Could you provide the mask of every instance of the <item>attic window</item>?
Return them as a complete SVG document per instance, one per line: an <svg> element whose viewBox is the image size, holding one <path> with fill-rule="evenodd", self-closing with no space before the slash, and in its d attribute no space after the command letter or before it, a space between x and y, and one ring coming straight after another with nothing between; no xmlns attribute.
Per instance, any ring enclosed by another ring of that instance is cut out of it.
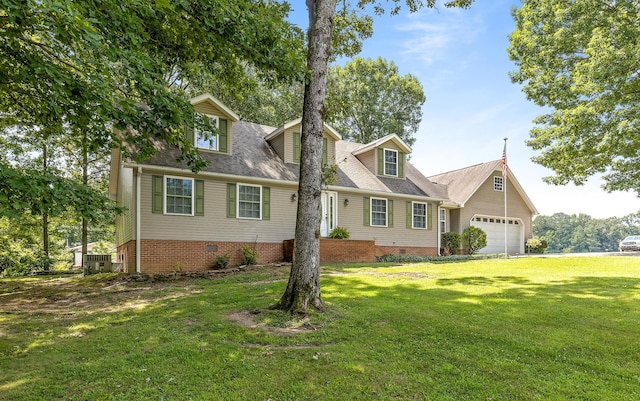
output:
<svg viewBox="0 0 640 401"><path fill-rule="evenodd" d="M208 115L204 115L204 128L194 130L194 136L195 134L194 142L196 143L197 147L201 149L218 150L219 136L218 138L219 118L216 116Z"/></svg>
<svg viewBox="0 0 640 401"><path fill-rule="evenodd" d="M503 191L503 177L498 176L494 176L494 190L497 191Z"/></svg>
<svg viewBox="0 0 640 401"><path fill-rule="evenodd" d="M384 149L384 174L391 176L398 176L398 151L390 149Z"/></svg>

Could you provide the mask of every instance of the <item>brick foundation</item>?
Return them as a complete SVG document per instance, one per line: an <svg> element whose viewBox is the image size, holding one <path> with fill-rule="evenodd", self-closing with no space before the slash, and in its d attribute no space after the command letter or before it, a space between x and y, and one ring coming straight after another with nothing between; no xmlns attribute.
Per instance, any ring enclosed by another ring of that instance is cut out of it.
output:
<svg viewBox="0 0 640 401"><path fill-rule="evenodd" d="M437 256L437 248L433 247L413 247L391 246L376 246L375 255L377 257L390 254L397 255L403 255L426 256Z"/></svg>
<svg viewBox="0 0 640 401"><path fill-rule="evenodd" d="M375 247L375 241L359 240L352 240L336 239L322 238L320 241L320 263L339 262L347 263L370 262L375 262L375 257L374 253Z"/></svg>
<svg viewBox="0 0 640 401"><path fill-rule="evenodd" d="M141 272L149 274L161 274L179 271L188 272L200 272L213 269L218 256L229 255L229 266L236 266L242 263L242 246L247 245L258 250L258 258L257 263L262 264L283 261L283 243L261 243L253 244L229 242L189 241L167 240L141 240Z"/></svg>
<svg viewBox="0 0 640 401"><path fill-rule="evenodd" d="M233 242L186 241L172 240L141 240L141 272L147 274L164 274L178 271L187 272L201 272L213 269L218 256L229 255L229 266L236 266L242 263L242 246L247 245L258 250L258 264L280 262L284 260L290 261L293 249L293 240L289 240L282 243L262 243L252 244ZM345 240L322 238L320 242L320 263L345 263L374 262L376 257L388 254L427 256L437 256L437 248L421 247L377 246L374 241L362 240ZM117 261L123 263L124 268L127 273L135 273L136 255L136 241L130 241L117 248Z"/></svg>

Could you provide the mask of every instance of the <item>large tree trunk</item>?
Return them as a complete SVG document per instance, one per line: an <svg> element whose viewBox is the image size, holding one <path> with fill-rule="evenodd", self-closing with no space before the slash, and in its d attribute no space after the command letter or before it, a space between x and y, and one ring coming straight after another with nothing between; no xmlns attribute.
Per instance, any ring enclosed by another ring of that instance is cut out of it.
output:
<svg viewBox="0 0 640 401"><path fill-rule="evenodd" d="M88 220L84 217L82 218L81 237L81 241L82 249L81 247L82 259L82 267L84 272L84 257L88 252ZM83 142L83 166L82 164L83 174L82 179L83 185L88 186L88 152L86 142Z"/></svg>
<svg viewBox="0 0 640 401"><path fill-rule="evenodd" d="M43 245L43 252L46 258L44 270L48 271L50 266L49 265L49 227L49 223L48 214L45 209L42 215ZM43 172L47 173L48 167L48 159L47 138L43 142L43 153L42 164Z"/></svg>
<svg viewBox="0 0 640 401"><path fill-rule="evenodd" d="M321 211L322 171L322 131L324 102L326 93L326 77L336 0L306 0L309 13L309 27L308 31L309 47L307 59L307 66L311 73L311 77L305 88L302 124L299 190L293 261L289 281L285 292L275 308L287 310L293 313L305 313L311 308L325 310L320 291L320 255L319 246Z"/></svg>

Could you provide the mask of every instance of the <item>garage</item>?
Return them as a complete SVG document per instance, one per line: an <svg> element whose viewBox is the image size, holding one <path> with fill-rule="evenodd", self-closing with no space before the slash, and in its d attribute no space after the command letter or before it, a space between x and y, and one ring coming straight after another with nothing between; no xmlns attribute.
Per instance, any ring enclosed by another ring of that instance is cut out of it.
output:
<svg viewBox="0 0 640 401"><path fill-rule="evenodd" d="M492 254L497 253L504 253L505 243L504 239L505 233L505 223L507 226L507 249L509 254L524 253L524 227L520 219L508 218L492 216L474 216L470 224L481 229L487 234L487 246L479 250L478 253Z"/></svg>

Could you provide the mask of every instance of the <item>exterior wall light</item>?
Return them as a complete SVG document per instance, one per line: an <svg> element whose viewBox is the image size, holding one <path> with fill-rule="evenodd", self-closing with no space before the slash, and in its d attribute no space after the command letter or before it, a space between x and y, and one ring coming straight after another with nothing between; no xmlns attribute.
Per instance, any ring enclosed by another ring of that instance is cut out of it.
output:
<svg viewBox="0 0 640 401"><path fill-rule="evenodd" d="M350 199L346 198L344 200L344 206L348 206L349 204L349 200Z"/></svg>
<svg viewBox="0 0 640 401"><path fill-rule="evenodd" d="M291 201L294 202L295 202L297 198L297 194L296 193L292 193L290 199L291 197Z"/></svg>

